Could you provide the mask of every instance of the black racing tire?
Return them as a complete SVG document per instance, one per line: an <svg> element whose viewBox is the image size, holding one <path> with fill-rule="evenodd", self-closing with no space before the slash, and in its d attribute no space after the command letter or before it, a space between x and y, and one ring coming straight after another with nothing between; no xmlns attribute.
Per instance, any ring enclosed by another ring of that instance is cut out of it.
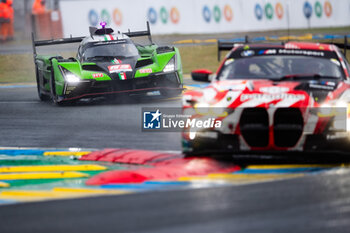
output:
<svg viewBox="0 0 350 233"><path fill-rule="evenodd" d="M56 93L55 80L54 75L52 70L51 72L50 85L51 99L53 103L54 104L58 106L65 106L70 104L74 102L72 101L60 101L59 102L58 97Z"/></svg>
<svg viewBox="0 0 350 233"><path fill-rule="evenodd" d="M61 105L59 104L60 102L58 100L58 98L56 94L55 81L54 76L52 73L50 80L50 88L51 98L52 102L56 105Z"/></svg>
<svg viewBox="0 0 350 233"><path fill-rule="evenodd" d="M50 100L50 96L44 93L42 93L41 85L40 83L39 72L37 67L37 65L35 69L36 74L37 90L38 96L41 101L46 101Z"/></svg>

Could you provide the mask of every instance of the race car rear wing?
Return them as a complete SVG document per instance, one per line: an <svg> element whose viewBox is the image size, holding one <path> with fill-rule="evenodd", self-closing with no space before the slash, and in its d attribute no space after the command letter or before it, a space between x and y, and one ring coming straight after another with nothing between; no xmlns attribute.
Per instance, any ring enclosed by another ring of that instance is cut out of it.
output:
<svg viewBox="0 0 350 233"><path fill-rule="evenodd" d="M32 42L33 54L34 58L35 58L37 54L36 51L36 47L43 46L47 46L60 44L77 43L81 42L85 37L78 37L62 38L58 39L44 40L36 41L34 38L34 33L32 33Z"/></svg>
<svg viewBox="0 0 350 233"><path fill-rule="evenodd" d="M221 55L221 51L225 51L223 50L229 51L237 45L240 44L246 44L250 42L247 35L245 38L227 39L219 39L218 42L218 61L220 61ZM350 50L350 45L348 41L348 37L346 34L344 37L344 43L330 42L328 43L335 45L341 49L343 49L343 53L345 57L347 53L347 50ZM285 43L285 41L281 41L280 43ZM251 40L255 41L254 39Z"/></svg>
<svg viewBox="0 0 350 233"><path fill-rule="evenodd" d="M37 54L36 51L36 47L41 46L47 46L61 44L75 43L79 43L86 37L75 37L65 38L46 40L40 40L36 41L34 37L34 33L32 33L32 42L33 54L34 58L35 58ZM130 37L135 37L148 36L149 39L152 44L152 40L151 35L149 22L147 20L147 30L145 31L137 31L131 32L129 29L128 32L122 33ZM90 32L91 34L91 30L90 28Z"/></svg>
<svg viewBox="0 0 350 233"><path fill-rule="evenodd" d="M152 41L150 27L148 20L146 23L147 25L147 30L145 31L139 31L131 32L130 30L127 32L122 34L128 35L126 36L130 37L135 37L148 36L149 39L152 44Z"/></svg>
<svg viewBox="0 0 350 233"><path fill-rule="evenodd" d="M218 42L218 51L217 56L219 62L221 58L221 51L230 51L236 44L249 43L248 36L245 36L244 40L234 39L219 39Z"/></svg>

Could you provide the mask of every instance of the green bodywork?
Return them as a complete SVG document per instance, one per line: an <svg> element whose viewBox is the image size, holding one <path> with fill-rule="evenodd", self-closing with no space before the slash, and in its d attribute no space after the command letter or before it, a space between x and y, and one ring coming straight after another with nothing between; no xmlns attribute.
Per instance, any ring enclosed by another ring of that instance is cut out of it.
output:
<svg viewBox="0 0 350 233"><path fill-rule="evenodd" d="M113 80L106 74L108 73L83 70L82 65L97 65L93 62L81 63L78 59L62 61L62 58L56 57L58 56L36 55L35 60L37 71L37 76L39 76L42 81L42 86L44 93L49 94L51 91L50 79L54 76L55 84L55 93L58 95L63 95L65 83L65 79L59 67L60 66L65 68L77 76L82 80L95 80L100 82ZM146 78L152 74L162 72L165 67L174 56L176 57L176 71L182 84L183 82L183 77L181 59L178 48L174 48L172 51L161 53L157 53L158 46L153 44L154 45L142 46L136 46L139 52L140 58L139 56L138 61L148 59L152 59L153 63L149 65L138 68L134 74L134 78ZM152 73L140 73L140 69L147 69L152 68ZM92 76L95 74L100 74L103 73L103 76L97 78Z"/></svg>

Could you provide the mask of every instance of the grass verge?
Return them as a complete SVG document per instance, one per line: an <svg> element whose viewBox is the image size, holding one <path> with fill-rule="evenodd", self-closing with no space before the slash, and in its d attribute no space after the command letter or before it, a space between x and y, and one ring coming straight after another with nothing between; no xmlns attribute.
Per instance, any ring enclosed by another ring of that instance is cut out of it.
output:
<svg viewBox="0 0 350 233"><path fill-rule="evenodd" d="M35 82L35 74L34 67L33 58L31 54L18 54L14 55L0 55L0 83L26 83ZM217 44L212 44L208 45L184 46L179 48L181 54L183 69L184 74L189 74L192 70L205 68L211 70L215 72L218 67L220 62L217 59ZM348 60L350 60L350 51L348 51L347 56ZM61 54L65 57L71 56L71 54ZM226 54L223 51L222 55Z"/></svg>

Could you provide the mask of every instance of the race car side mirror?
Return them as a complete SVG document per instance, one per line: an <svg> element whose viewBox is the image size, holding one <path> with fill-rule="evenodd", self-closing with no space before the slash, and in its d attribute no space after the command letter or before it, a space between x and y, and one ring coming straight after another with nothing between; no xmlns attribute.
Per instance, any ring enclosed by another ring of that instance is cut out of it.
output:
<svg viewBox="0 0 350 233"><path fill-rule="evenodd" d="M202 70L195 70L191 72L192 80L196 81L205 82L210 82L209 76L212 74L212 71L204 69L200 69Z"/></svg>

